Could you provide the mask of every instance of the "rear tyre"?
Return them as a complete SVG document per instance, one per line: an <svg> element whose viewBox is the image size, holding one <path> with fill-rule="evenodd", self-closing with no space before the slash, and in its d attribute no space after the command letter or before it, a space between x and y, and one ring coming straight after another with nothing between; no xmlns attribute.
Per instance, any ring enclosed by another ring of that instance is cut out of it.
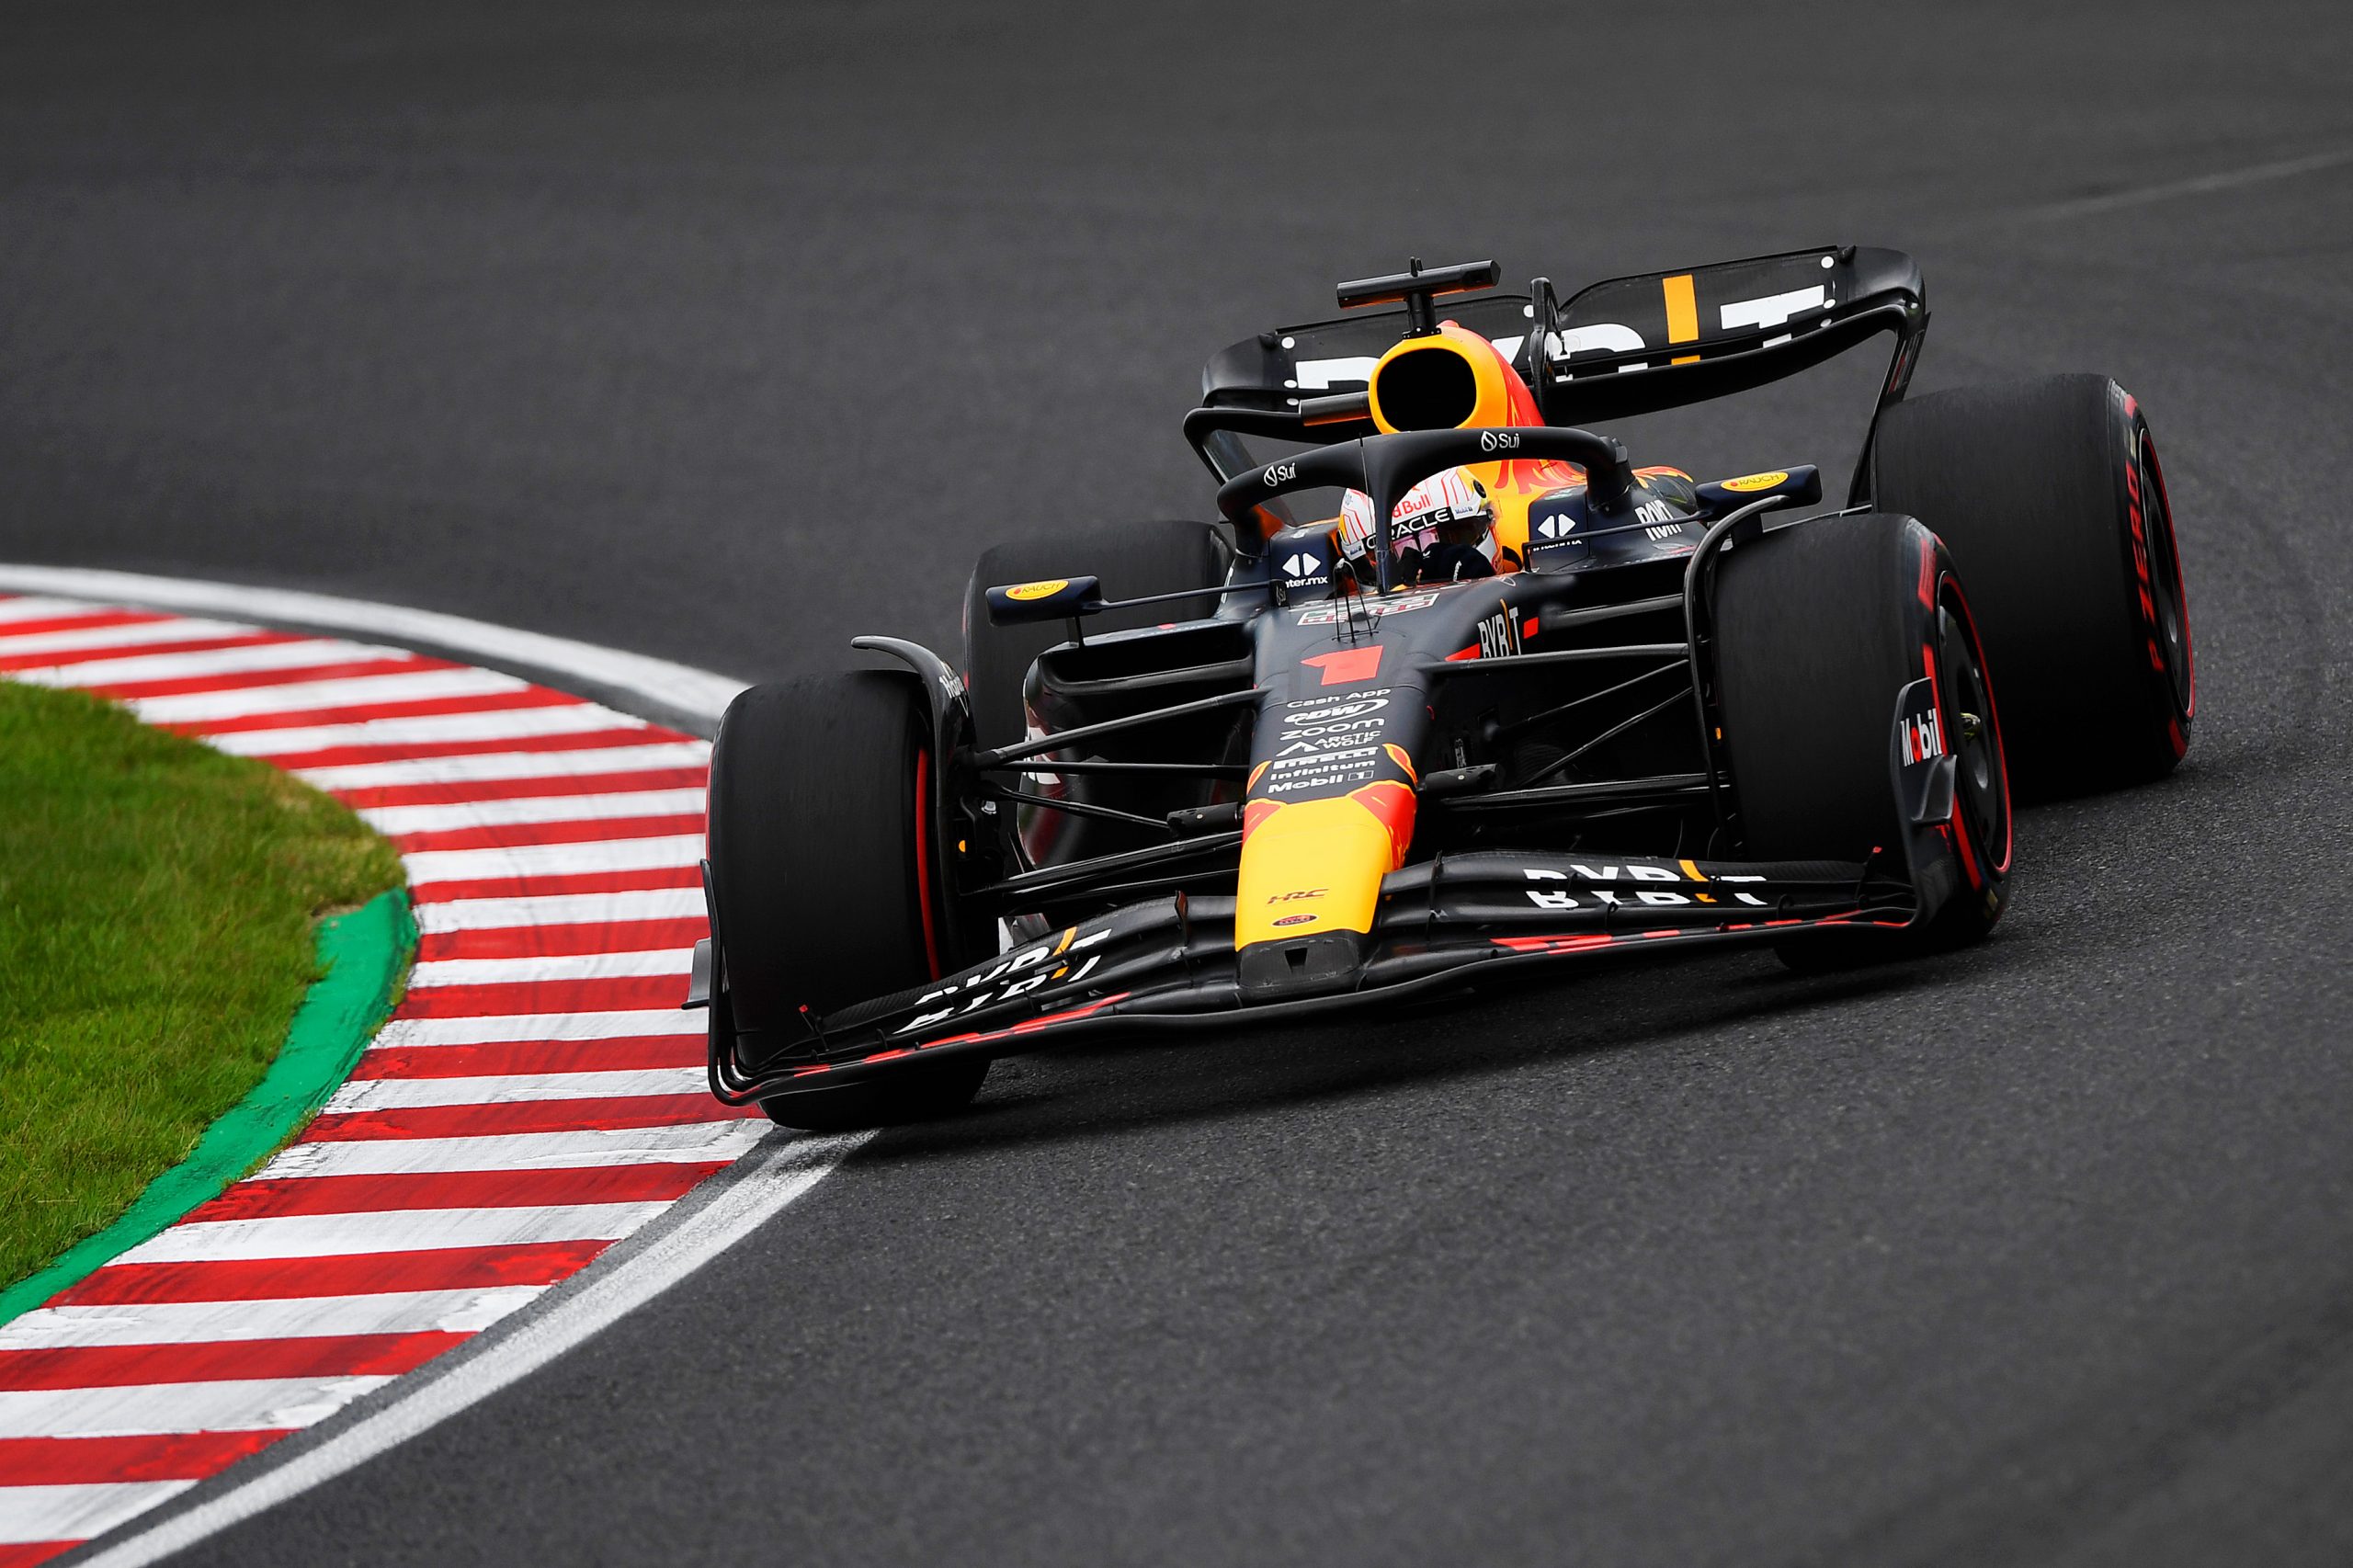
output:
<svg viewBox="0 0 2353 1568"><path fill-rule="evenodd" d="M1222 535L1209 524L1162 520L995 545L983 553L969 585L964 606L965 672L973 713L977 744L985 749L1017 743L1027 734L1022 686L1039 653L1067 640L1066 629L1057 623L995 626L988 621L983 596L986 587L1089 574L1102 577L1107 596L1126 598L1220 585L1225 581L1231 555ZM1124 630L1213 613L1214 604L1176 602L1097 617L1089 621L1090 630Z"/></svg>
<svg viewBox="0 0 2353 1568"><path fill-rule="evenodd" d="M2005 904L2013 839L2001 729L1968 602L1938 540L1914 519L1881 514L1825 517L1768 534L1728 552L1718 572L1714 609L1724 740L1747 854L1756 860L1890 860L1900 867L1906 824L1899 816L1890 772L1897 694L1911 682L1933 676L1940 733L1958 757L1955 810L1949 829L1965 883L1926 926L1898 939L1870 930L1817 934L1779 945L1783 958L1797 969L1971 943L1988 934Z"/></svg>
<svg viewBox="0 0 2353 1568"><path fill-rule="evenodd" d="M733 1051L752 1070L809 1043L811 1018L935 978L957 960L939 949L947 933L930 838L937 785L927 715L913 676L867 670L756 687L738 695L725 713L712 756L708 824L714 925ZM810 1131L835 1131L937 1115L969 1103L987 1074L987 1061L953 1057L861 1082L779 1096L761 1103L773 1121Z"/></svg>
<svg viewBox="0 0 2353 1568"><path fill-rule="evenodd" d="M1970 586L1990 664L2002 684L2006 736L2021 796L2046 797L2142 783L2170 771L2188 748L2195 709L2194 656L2171 514L2147 423L2134 400L2104 376L2065 375L2017 383L1955 389L1892 406L1881 418L1872 442L1876 506L1918 517L1938 535Z"/></svg>

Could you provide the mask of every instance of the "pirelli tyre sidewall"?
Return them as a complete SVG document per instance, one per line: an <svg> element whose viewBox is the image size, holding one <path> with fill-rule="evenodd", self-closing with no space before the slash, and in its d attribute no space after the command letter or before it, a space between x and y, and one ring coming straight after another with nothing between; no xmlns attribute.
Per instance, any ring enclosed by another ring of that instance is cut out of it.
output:
<svg viewBox="0 0 2353 1568"><path fill-rule="evenodd" d="M760 1070L811 1046L811 1024L847 1006L921 984L961 964L964 955L941 950L947 927L930 829L940 782L916 677L895 671L857 671L756 687L737 696L724 716L711 762L708 849L722 998L712 1020L741 1068ZM854 1084L781 1096L761 1102L774 1120L827 1131L932 1114L968 1102L987 1072L985 1062L951 1059Z"/></svg>
<svg viewBox="0 0 2353 1568"><path fill-rule="evenodd" d="M1726 552L1714 585L1718 700L1744 854L1757 860L1874 860L1902 876L1907 840L1950 855L1952 894L1904 939L1864 943L1883 953L1964 944L1986 936L2006 907L2015 840L2001 720L1968 596L1944 547L1918 520L1888 513L1822 517L1779 529ZM1937 754L1954 757L1956 784L1950 819L1921 831L1900 814L1893 774L1899 694L1922 680L1931 682ZM1787 944L1792 962L1841 949L1816 937Z"/></svg>
<svg viewBox="0 0 2353 1568"><path fill-rule="evenodd" d="M1876 506L1919 517L1943 540L1972 594L1991 668L2005 695L2010 758L2022 798L2046 798L2142 783L2168 772L2188 750L2196 710L2195 665L2186 593L2170 505L2148 423L2136 400L2103 375L2062 375L2013 383L1952 389L1894 405L1882 416L1871 448Z"/></svg>

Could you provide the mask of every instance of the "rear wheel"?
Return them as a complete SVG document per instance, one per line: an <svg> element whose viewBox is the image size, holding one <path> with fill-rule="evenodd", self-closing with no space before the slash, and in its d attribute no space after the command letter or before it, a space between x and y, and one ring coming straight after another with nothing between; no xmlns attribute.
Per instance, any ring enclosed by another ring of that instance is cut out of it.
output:
<svg viewBox="0 0 2353 1568"><path fill-rule="evenodd" d="M1957 756L1954 812L1948 828L1965 883L1925 927L1894 943L1859 929L1846 944L1817 936L1783 945L1792 965L1972 942L1988 933L2003 909L2011 857L2010 807L2001 728L1968 601L1938 540L1913 518L1874 514L1827 517L1776 531L1727 553L1718 573L1714 610L1725 743L1746 853L1756 860L1903 861L1903 835L1913 830L1899 815L1891 771L1897 696L1910 683L1930 678L1942 744Z"/></svg>
<svg viewBox="0 0 2353 1568"><path fill-rule="evenodd" d="M1014 744L1028 732L1021 688L1030 667L1040 653L1066 640L1066 629L1055 623L994 626L987 618L983 595L987 587L1087 574L1101 577L1108 596L1123 598L1220 585L1225 579L1231 554L1219 530L1199 522L1161 520L996 545L982 553L968 588L964 608L965 673L980 747ZM1174 602L1125 612L1109 612L1090 621L1090 629L1123 630L1211 614L1216 607L1206 598L1197 603Z"/></svg>
<svg viewBox="0 0 2353 1568"><path fill-rule="evenodd" d="M2172 517L2148 425L2131 396L2101 375L2065 375L2017 383L1957 389L1895 404L1883 415L1872 442L1876 506L1918 517L1939 536L1970 586L1990 664L2002 684L2006 736L2021 794L2043 797L2139 783L2170 771L2188 748L2195 708L2194 658Z"/></svg>
<svg viewBox="0 0 2353 1568"><path fill-rule="evenodd" d="M708 824L714 926L726 1006L713 1014L741 1063L754 1070L811 1042L813 1018L937 977L959 957L940 950L947 935L930 837L937 785L927 715L913 676L870 670L756 687L738 695L725 714L712 756ZM778 1096L761 1103L775 1122L809 1131L835 1131L941 1114L970 1102L988 1072L987 1061L955 1056L856 1083Z"/></svg>

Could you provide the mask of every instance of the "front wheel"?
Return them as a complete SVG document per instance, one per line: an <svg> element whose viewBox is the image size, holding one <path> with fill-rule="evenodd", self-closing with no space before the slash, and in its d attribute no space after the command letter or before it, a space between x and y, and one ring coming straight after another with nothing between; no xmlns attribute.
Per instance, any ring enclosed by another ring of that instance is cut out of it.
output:
<svg viewBox="0 0 2353 1568"><path fill-rule="evenodd" d="M828 1013L937 978L961 958L943 949L949 932L933 831L938 783L926 712L914 676L870 670L756 687L739 694L725 713L712 756L708 825L713 926L723 998L714 997L713 1026L742 1068L756 1072L812 1046L813 1023ZM865 1082L778 1095L761 1105L779 1125L830 1131L942 1114L971 1101L987 1073L987 1061L955 1058L904 1068Z"/></svg>
<svg viewBox="0 0 2353 1568"><path fill-rule="evenodd" d="M1898 696L1915 681L1930 681L1938 745L1956 756L1953 812L1944 828L1963 881L1926 926L1893 941L1859 930L1845 944L1820 934L1787 941L1780 949L1794 967L1813 967L1814 960L1964 945L1987 936L2004 909L2012 856L2011 808L2001 725L1970 604L1940 541L1913 518L1871 514L1824 517L1771 532L1728 552L1718 574L1714 614L1725 743L1746 853L1754 860L1904 863L1904 837L1915 829L1899 812L1892 773Z"/></svg>

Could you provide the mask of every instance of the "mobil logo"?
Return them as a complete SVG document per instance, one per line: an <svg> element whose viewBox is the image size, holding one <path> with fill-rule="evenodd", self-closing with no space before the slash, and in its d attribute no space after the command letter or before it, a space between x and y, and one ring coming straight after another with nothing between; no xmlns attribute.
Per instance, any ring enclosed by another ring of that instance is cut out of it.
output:
<svg viewBox="0 0 2353 1568"><path fill-rule="evenodd" d="M1898 742L1906 764L1916 764L1945 756L1938 712L1932 708L1924 713L1901 719L1898 727Z"/></svg>

